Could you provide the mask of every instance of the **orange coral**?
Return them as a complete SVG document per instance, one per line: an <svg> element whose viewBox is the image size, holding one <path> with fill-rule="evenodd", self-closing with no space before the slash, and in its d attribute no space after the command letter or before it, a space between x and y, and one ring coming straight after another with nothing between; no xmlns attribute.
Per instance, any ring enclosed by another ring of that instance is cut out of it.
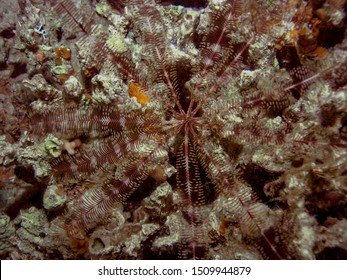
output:
<svg viewBox="0 0 347 280"><path fill-rule="evenodd" d="M68 80L70 76L75 76L76 74L77 73L73 70L68 73L61 73L60 76L60 82L63 83L67 80Z"/></svg>
<svg viewBox="0 0 347 280"><path fill-rule="evenodd" d="M290 42L285 42L286 33L284 33L279 39L275 47L276 49L280 50L286 46L295 46L299 55L303 57L307 56L314 57L324 57L327 53L325 48L318 46L318 38L320 31L321 24L321 20L315 16L315 12L312 7L310 2L307 6L298 7L298 11L294 19L296 26L289 34ZM294 5L295 1L291 4Z"/></svg>
<svg viewBox="0 0 347 280"><path fill-rule="evenodd" d="M71 237L70 240L70 242L72 250L74 250L78 256L81 256L85 254L88 250L89 239L86 235L83 239L76 239Z"/></svg>
<svg viewBox="0 0 347 280"><path fill-rule="evenodd" d="M131 81L129 85L128 94L132 97L136 97L137 101L142 105L146 105L149 101L150 97L144 94L144 90L142 86L140 84L132 82Z"/></svg>
<svg viewBox="0 0 347 280"><path fill-rule="evenodd" d="M56 60L56 65L62 65L62 57L65 60L70 60L71 58L71 53L70 49L67 48L63 46L62 46L58 48L55 48Z"/></svg>

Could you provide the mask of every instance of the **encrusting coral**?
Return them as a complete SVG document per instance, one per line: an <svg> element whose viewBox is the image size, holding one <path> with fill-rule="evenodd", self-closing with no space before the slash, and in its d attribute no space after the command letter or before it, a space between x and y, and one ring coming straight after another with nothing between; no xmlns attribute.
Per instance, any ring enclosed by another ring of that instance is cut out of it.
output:
<svg viewBox="0 0 347 280"><path fill-rule="evenodd" d="M311 259L346 258L347 254L347 198L347 71L346 1L249 0L163 1L146 0L36 1L25 0L6 4L18 22L6 17L8 27L0 30L1 107L0 146L1 181L0 256L5 259Z"/></svg>

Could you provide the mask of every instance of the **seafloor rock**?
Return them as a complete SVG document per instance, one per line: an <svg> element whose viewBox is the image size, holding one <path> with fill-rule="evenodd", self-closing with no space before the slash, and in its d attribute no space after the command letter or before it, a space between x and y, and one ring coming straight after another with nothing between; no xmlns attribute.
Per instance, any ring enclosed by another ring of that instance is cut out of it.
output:
<svg viewBox="0 0 347 280"><path fill-rule="evenodd" d="M0 258L5 259L318 259L346 258L347 180L347 48L346 1L252 0L161 1L133 0L125 1L28 0L24 1L1 1L0 9Z"/></svg>

